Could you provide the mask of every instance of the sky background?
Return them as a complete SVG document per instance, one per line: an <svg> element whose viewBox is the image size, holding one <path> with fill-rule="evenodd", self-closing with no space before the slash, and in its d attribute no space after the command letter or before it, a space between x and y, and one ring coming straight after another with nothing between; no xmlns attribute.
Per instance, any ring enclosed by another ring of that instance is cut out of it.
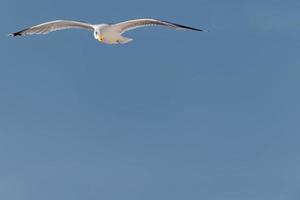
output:
<svg viewBox="0 0 300 200"><path fill-rule="evenodd" d="M41 0L2 0L0 4L0 160L0 200L80 200L84 199L127 200L180 200L184 199L227 200L300 200L300 92L300 57L300 1L274 1L200 0L168 1L113 0L109 1L89 0L83 1ZM177 31L160 28L141 29L126 33L126 37L131 37L135 40L127 45L109 46L98 43L91 32L79 30L67 30L46 35L11 39L6 34L43 22L58 19L73 19L96 23L112 23L141 17L153 17L209 30L209 32Z"/></svg>

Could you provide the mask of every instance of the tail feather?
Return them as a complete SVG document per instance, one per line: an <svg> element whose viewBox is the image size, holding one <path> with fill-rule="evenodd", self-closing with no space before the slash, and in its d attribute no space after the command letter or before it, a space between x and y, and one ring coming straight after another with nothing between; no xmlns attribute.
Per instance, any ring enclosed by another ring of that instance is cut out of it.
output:
<svg viewBox="0 0 300 200"><path fill-rule="evenodd" d="M122 44L128 43L132 41L133 41L133 39L124 37L123 36L121 40L118 41Z"/></svg>

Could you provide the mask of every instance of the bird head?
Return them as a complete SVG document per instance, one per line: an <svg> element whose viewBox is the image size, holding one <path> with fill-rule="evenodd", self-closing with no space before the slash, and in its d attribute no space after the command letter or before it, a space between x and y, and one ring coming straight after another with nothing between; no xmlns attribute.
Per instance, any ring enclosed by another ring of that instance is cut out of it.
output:
<svg viewBox="0 0 300 200"><path fill-rule="evenodd" d="M100 33L99 31L95 31L94 34L95 39L96 39L100 42L104 41L103 40L103 37Z"/></svg>
<svg viewBox="0 0 300 200"><path fill-rule="evenodd" d="M99 42L103 42L104 41L103 34L102 34L105 28L108 27L108 24L97 24L99 25L95 25L94 28L94 34L95 40L96 38Z"/></svg>

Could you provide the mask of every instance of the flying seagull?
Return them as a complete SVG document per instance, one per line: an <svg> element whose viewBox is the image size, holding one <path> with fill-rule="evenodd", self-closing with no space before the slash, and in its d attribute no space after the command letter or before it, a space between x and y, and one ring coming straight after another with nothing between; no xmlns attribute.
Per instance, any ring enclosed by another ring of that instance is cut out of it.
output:
<svg viewBox="0 0 300 200"><path fill-rule="evenodd" d="M46 34L54 31L66 29L83 29L93 31L95 39L101 42L108 44L123 44L132 41L132 39L128 38L122 36L123 33L130 30L147 26L155 26L157 25L171 28L179 30L185 30L204 31L199 29L174 23L161 20L154 19L148 18L143 19L138 19L126 21L114 24L91 24L83 22L78 21L66 20L60 20L52 21L44 23L16 32L10 34L8 35L14 37L19 36L37 34Z"/></svg>

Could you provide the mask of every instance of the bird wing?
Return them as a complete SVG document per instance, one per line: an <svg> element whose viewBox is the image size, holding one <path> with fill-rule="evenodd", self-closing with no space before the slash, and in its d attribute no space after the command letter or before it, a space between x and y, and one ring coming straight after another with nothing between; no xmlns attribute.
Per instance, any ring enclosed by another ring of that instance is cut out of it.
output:
<svg viewBox="0 0 300 200"><path fill-rule="evenodd" d="M47 34L47 33L59 30L75 28L78 29L94 30L94 29L93 25L86 23L77 21L61 20L55 20L57 21L52 21L41 24L13 33L9 34L9 35L14 37L17 36L27 35L38 34Z"/></svg>
<svg viewBox="0 0 300 200"><path fill-rule="evenodd" d="M191 27L178 24L161 20L153 19L147 18L149 19L139 19L131 20L119 23L112 25L113 27L117 28L119 32L123 33L130 30L147 26L154 26L158 25L176 29L187 29L197 31L203 31L203 30Z"/></svg>

